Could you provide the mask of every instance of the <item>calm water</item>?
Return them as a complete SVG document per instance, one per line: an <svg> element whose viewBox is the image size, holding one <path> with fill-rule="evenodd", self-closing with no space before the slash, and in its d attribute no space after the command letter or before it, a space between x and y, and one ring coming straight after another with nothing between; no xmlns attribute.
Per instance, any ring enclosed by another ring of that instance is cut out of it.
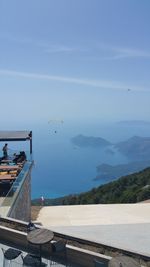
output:
<svg viewBox="0 0 150 267"><path fill-rule="evenodd" d="M93 181L93 178L97 176L96 166L103 163L108 163L114 165L128 162L127 158L119 153L112 154L106 153L105 149L86 147L88 148L80 148L72 144L71 138L79 134L90 136L101 137L113 143L125 140L135 135L144 136L150 136L150 126L129 127L116 124L117 123L109 124L101 124L97 122L72 122L67 121L63 122L54 122L42 124L30 125L32 127L22 126L21 129L33 129L33 155L35 163L32 173L32 198L39 198L43 196L48 198L52 198L74 193L84 192L105 182L101 180L97 181ZM26 150L29 144L26 145L21 143L16 145ZM10 143L9 146L12 151L15 147L14 143Z"/></svg>
<svg viewBox="0 0 150 267"><path fill-rule="evenodd" d="M128 162L127 158L119 153L111 154L106 153L106 151L99 148L81 148L74 146L71 142L71 138L79 134L87 136L103 137L113 143L125 140L135 135L144 136L149 136L150 130L150 126L132 127L120 126L116 124L104 125L106 124L101 125L97 123L73 123L65 122L63 123L52 123L37 129L35 127L34 138L34 156L35 164L32 177L32 198L37 198L41 196L52 198L69 194L83 192L88 190L105 182L106 181L93 181L93 178L97 175L96 166L103 163L108 163L114 165Z"/></svg>

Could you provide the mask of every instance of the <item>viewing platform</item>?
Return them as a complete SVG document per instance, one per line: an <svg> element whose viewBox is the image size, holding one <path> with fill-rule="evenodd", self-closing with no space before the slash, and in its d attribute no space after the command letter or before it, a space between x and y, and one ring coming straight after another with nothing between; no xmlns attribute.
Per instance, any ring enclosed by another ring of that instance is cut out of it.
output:
<svg viewBox="0 0 150 267"><path fill-rule="evenodd" d="M30 183L31 177L30 177L33 164L32 155L32 131L0 131L0 142L8 142L29 141L30 145L30 148L28 152L17 148L17 150L11 150L6 157L1 151L0 162L0 216L8 216L16 218L21 219L23 215L23 218L26 219L30 217L30 211L31 191L31 187ZM21 203L26 202L26 206L22 207L24 210L24 216L22 211L20 214L21 207ZM19 199L23 200L20 204ZM2 143L2 148L4 144ZM26 211L26 216L25 214Z"/></svg>

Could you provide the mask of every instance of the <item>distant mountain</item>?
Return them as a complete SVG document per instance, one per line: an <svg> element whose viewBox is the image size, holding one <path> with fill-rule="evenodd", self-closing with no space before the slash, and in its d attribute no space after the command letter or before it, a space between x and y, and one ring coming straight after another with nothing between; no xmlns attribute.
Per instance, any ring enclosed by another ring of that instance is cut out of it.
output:
<svg viewBox="0 0 150 267"><path fill-rule="evenodd" d="M134 203L150 199L150 168L147 168L142 171L126 176L122 177L119 179L115 181L109 182L108 184L102 185L87 192L79 194L66 196L61 198L53 199L46 199L44 205L48 206L51 205L75 205L84 204L115 203ZM34 199L36 200L32 200L32 205L40 205L40 200Z"/></svg>
<svg viewBox="0 0 150 267"><path fill-rule="evenodd" d="M122 125L127 126L148 126L146 125L150 126L150 121L138 120L128 120L124 121L120 121L116 123Z"/></svg>
<svg viewBox="0 0 150 267"><path fill-rule="evenodd" d="M130 160L135 161L146 161L150 159L150 137L144 137L134 136L125 141L114 144L112 144L107 140L103 138L100 137L86 136L80 134L72 138L71 141L75 146L82 147L104 148L107 147L106 153L113 154L111 155L115 154L116 149L118 151L129 158Z"/></svg>
<svg viewBox="0 0 150 267"><path fill-rule="evenodd" d="M150 137L144 137L134 136L126 141L120 142L115 145L115 149L116 147L119 151L120 152L125 155L131 159L142 160L149 160L150 158Z"/></svg>
<svg viewBox="0 0 150 267"><path fill-rule="evenodd" d="M72 138L71 141L74 145L81 147L105 147L110 145L112 144L108 141L100 137L96 137L90 136L91 137L86 136L79 134L81 135L78 135Z"/></svg>
<svg viewBox="0 0 150 267"><path fill-rule="evenodd" d="M98 166L97 165L97 169L98 175L92 180L100 180L105 179L103 180L109 181L120 177L124 175L128 175L135 172L139 171L145 168L150 166L150 160L148 161L143 161L131 162L127 164L121 164L114 166L107 164L102 164Z"/></svg>

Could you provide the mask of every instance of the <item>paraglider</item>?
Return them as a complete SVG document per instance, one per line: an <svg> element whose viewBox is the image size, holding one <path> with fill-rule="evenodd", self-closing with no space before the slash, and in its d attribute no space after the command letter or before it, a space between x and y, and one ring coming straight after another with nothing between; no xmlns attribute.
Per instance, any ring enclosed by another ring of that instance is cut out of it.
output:
<svg viewBox="0 0 150 267"><path fill-rule="evenodd" d="M64 122L64 120L62 119L50 119L48 122L48 123L51 127L51 130L54 131L52 132L56 134L58 131L58 129L59 131L61 126Z"/></svg>
<svg viewBox="0 0 150 267"><path fill-rule="evenodd" d="M51 119L47 122L50 123L62 123L63 125L64 121L65 120L59 119Z"/></svg>

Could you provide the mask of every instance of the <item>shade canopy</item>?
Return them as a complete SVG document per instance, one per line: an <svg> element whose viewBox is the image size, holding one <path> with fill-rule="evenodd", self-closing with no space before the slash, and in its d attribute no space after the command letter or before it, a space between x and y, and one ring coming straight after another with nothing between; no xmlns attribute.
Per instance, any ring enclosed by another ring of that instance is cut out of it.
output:
<svg viewBox="0 0 150 267"><path fill-rule="evenodd" d="M3 142L8 141L28 141L29 139L30 143L30 153L32 153L32 131L0 131L0 140L1 142L5 141Z"/></svg>

